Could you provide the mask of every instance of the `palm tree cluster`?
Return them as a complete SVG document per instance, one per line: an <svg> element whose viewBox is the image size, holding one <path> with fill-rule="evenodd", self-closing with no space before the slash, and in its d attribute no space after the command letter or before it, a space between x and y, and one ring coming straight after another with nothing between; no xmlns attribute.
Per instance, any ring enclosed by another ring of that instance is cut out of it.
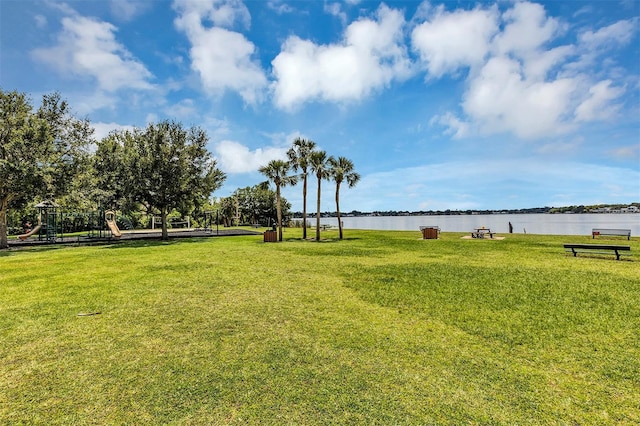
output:
<svg viewBox="0 0 640 426"><path fill-rule="evenodd" d="M307 239L307 212L306 205L308 177L310 173L315 175L317 179L316 241L320 241L321 191L321 184L323 180L333 180L336 184L336 191L335 195L339 232L339 238L343 240L343 231L339 205L340 189L341 185L344 181L350 188L355 186L360 179L360 175L354 171L354 165L352 161L344 157L327 156L326 151L316 149L316 145L314 141L301 138L296 138L287 153L289 161L273 160L258 170L276 185L276 198L279 234L278 239L282 242L282 223L280 201L280 189L285 186L296 185L300 179L303 184L303 239ZM290 171L300 173L290 175Z"/></svg>

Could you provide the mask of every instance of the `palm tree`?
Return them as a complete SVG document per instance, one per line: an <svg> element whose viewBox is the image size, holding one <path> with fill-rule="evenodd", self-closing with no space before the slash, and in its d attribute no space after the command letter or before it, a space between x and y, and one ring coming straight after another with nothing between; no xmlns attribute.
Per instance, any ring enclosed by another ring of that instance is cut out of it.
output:
<svg viewBox="0 0 640 426"><path fill-rule="evenodd" d="M317 188L317 205L316 228L316 241L320 241L320 226L321 204L321 180L329 178L329 166L326 151L313 151L309 157L309 166L314 174L316 175L318 181Z"/></svg>
<svg viewBox="0 0 640 426"><path fill-rule="evenodd" d="M306 205L307 189L307 181L309 162L309 157L316 145L315 141L300 138L296 138L293 143L293 146L287 151L287 155L290 161L294 171L302 170L301 176L303 180L303 239L307 239L307 229L306 225L307 221Z"/></svg>
<svg viewBox="0 0 640 426"><path fill-rule="evenodd" d="M354 165L352 161L344 157L339 157L336 160L334 157L330 157L328 161L330 168L330 177L336 182L336 193L335 197L339 231L339 238L343 240L343 231L340 213L339 200L339 194L341 183L345 180L349 187L350 188L354 187L360 179L360 175L354 171Z"/></svg>
<svg viewBox="0 0 640 426"><path fill-rule="evenodd" d="M276 201L277 219L279 231L279 241L283 240L282 222L281 199L280 191L282 187L297 184L297 176L288 176L291 167L291 163L281 160L272 160L267 165L260 168L259 171L275 184L276 188Z"/></svg>

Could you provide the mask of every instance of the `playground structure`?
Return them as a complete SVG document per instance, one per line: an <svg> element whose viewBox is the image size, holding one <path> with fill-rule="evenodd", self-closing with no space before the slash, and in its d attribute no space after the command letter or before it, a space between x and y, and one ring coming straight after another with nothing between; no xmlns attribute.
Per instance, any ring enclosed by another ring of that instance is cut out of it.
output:
<svg viewBox="0 0 640 426"><path fill-rule="evenodd" d="M101 210L89 212L66 212L59 211L59 206L55 203L51 201L43 201L35 206L38 210L38 224L32 229L16 237L23 241L36 236L38 241L45 241L49 243L53 243L64 240L65 238L74 237L92 240L103 239L120 238L122 234L116 222L116 217L114 212L110 210L105 212Z"/></svg>
<svg viewBox="0 0 640 426"><path fill-rule="evenodd" d="M106 212L105 211L104 218L106 222L106 223L110 230L113 237L116 238L120 238L122 234L121 233L119 229L115 220L115 212L114 212L110 210Z"/></svg>
<svg viewBox="0 0 640 426"><path fill-rule="evenodd" d="M38 225L33 228L29 231L24 234L20 235L18 235L18 239L22 240L26 240L29 237L39 232L42 226L41 217L39 217L38 220Z"/></svg>
<svg viewBox="0 0 640 426"><path fill-rule="evenodd" d="M65 213L57 211L58 207L51 204L39 206L38 225L8 242L10 246L58 244L94 244L113 243L117 241L148 240L159 240L163 238L162 233L157 230L139 230L135 232L121 232L120 228L129 230L133 229L131 221L124 217L116 217L115 212L110 210L106 211L78 212ZM202 237L262 235L258 230L238 229L219 229L219 217L216 211L202 212L197 222L197 227L184 229L172 229L171 238L198 238ZM35 223L35 216L31 218Z"/></svg>

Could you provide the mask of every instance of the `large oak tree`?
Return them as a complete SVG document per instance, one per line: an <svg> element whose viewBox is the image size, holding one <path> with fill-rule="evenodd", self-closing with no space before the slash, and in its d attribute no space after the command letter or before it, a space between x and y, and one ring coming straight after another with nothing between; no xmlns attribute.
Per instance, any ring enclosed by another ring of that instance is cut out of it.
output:
<svg viewBox="0 0 640 426"><path fill-rule="evenodd" d="M66 194L72 189L74 180L87 156L87 149L92 141L93 130L88 120L76 118L71 112L68 104L56 93L43 96L41 105L35 112L27 95L15 91L7 92L0 89L0 248L7 248L7 214L10 208L19 207L28 201L40 198L53 200Z"/></svg>
<svg viewBox="0 0 640 426"><path fill-rule="evenodd" d="M99 144L97 153L106 156L105 159L113 160L120 157L123 162L120 179L116 183L111 176L105 182L111 181L114 187L107 189L106 196L115 202L121 194L131 201L142 204L151 212L157 212L161 216L163 240L168 238L167 216L174 209L188 210L188 206L194 207L208 199L212 192L220 187L225 178L224 173L217 168L217 164L206 147L208 140L206 132L198 127L184 129L181 123L170 121L163 121L157 124L149 124L145 130L126 131L117 136L113 134Z"/></svg>

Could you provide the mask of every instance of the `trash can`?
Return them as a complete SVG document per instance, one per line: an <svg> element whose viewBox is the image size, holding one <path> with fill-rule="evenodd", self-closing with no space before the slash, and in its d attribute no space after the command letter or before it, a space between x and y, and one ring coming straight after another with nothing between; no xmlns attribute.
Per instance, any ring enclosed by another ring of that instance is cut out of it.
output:
<svg viewBox="0 0 640 426"><path fill-rule="evenodd" d="M277 242L278 238L277 237L277 231L265 231L263 235L264 237L264 242Z"/></svg>
<svg viewBox="0 0 640 426"><path fill-rule="evenodd" d="M438 234L439 228L437 227L422 227L421 229L423 237L423 239L438 239Z"/></svg>

